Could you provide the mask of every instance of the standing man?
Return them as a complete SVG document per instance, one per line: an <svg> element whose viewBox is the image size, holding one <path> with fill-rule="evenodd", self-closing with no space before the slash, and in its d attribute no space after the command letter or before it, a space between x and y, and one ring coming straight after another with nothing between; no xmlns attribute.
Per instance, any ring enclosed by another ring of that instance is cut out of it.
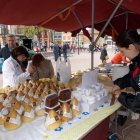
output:
<svg viewBox="0 0 140 140"><path fill-rule="evenodd" d="M58 43L55 42L53 48L53 50L55 61L56 62L59 56L59 47Z"/></svg>
<svg viewBox="0 0 140 140"><path fill-rule="evenodd" d="M59 43L58 47L59 45L59 56L61 62L61 60L62 48L63 47L61 43Z"/></svg>
<svg viewBox="0 0 140 140"><path fill-rule="evenodd" d="M69 46L66 42L63 46L63 53L64 59L67 63L67 51L69 48Z"/></svg>
<svg viewBox="0 0 140 140"><path fill-rule="evenodd" d="M108 44L103 44L103 48L101 49L101 53L100 58L102 61L102 63L106 62L106 61L108 58L107 49L106 51L107 45Z"/></svg>
<svg viewBox="0 0 140 140"><path fill-rule="evenodd" d="M14 35L12 34L11 34L7 36L7 45L6 43L5 47L3 47L0 51L0 58L4 58L4 60L5 60L10 57L12 49L14 49L16 46L16 40Z"/></svg>

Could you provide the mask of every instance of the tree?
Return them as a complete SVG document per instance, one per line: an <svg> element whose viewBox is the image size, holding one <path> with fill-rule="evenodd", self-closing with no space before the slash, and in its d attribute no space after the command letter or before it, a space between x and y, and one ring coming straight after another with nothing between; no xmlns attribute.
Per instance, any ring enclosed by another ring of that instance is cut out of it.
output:
<svg viewBox="0 0 140 140"><path fill-rule="evenodd" d="M43 31L44 33L48 31L47 29L41 27L35 26L24 26L24 35L30 38L31 38L35 35L37 35L40 40L41 34Z"/></svg>

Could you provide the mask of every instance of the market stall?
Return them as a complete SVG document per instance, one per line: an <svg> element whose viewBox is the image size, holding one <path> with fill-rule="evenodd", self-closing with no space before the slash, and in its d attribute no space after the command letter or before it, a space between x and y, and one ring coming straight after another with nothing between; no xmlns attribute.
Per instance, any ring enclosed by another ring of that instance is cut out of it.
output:
<svg viewBox="0 0 140 140"><path fill-rule="evenodd" d="M64 140L81 139L92 136L95 140L100 140L98 139L102 137L104 140L107 136L108 130L108 125L109 121L108 117L112 114L117 110L119 109L121 105L117 102L112 106L105 107L99 111L86 115L83 121L74 122L70 122L67 126L62 126L62 130L57 131L53 130L51 132L45 129L44 126L45 117L39 118L36 120L28 124L25 124L20 128L14 131L9 132L2 130L2 127L0 127L0 138L1 140L5 140L5 138L8 140L17 140L15 139L22 140L33 140L31 139L38 140L56 140L54 139L60 140ZM102 133L102 135L100 135L99 131L103 132ZM97 131L95 136L95 130ZM102 130L105 129L105 131ZM102 124L104 125L99 125Z"/></svg>
<svg viewBox="0 0 140 140"><path fill-rule="evenodd" d="M28 100L27 95L31 96L32 95L31 91L33 91L33 86L35 85L42 95L44 95L41 89L43 89L42 85L44 84L44 89L46 93L47 90L46 99L48 105L50 100L48 100L51 94L50 92L55 92L56 88L52 86L51 89L48 93L47 85L49 81L53 85L57 83L60 90L64 92L68 88L72 90L71 103L76 96L79 104L79 111L78 115L74 115L74 111L72 114L72 119L69 119L63 122L57 126L53 128L45 124L51 124L51 120L47 122L48 111L42 114L42 108L40 113L36 111L37 107L32 104L32 109L35 111L34 117L27 121L27 118L23 117L21 112L19 112L22 118L22 123L18 127L14 128L14 130L6 126L5 123L0 125L0 139L3 140L7 139L8 140L33 140L31 139L37 140L41 140L45 139L52 140L56 139L60 140L77 139L88 139L92 137L96 140L101 139L105 139L107 138L109 123L109 119L110 115L117 111L121 106L117 101L114 105L110 106L110 99L107 93L108 93L106 89L111 90L112 82L109 77L104 78L104 77L97 75L99 70L89 71L89 70L82 73L81 72L74 74L68 83L60 83L58 84L55 78L51 80L47 79L43 79L38 82L37 81L27 82L24 85L18 84L16 88L17 94L12 87L8 87L0 90L1 95L6 92L7 93L12 95L9 96L3 101L3 105L8 108L11 105L7 101L11 96L16 94L16 99L22 101L24 107L29 107L27 106L31 104ZM89 76L88 80L88 84L94 83L91 88L87 88L88 86L86 81ZM36 91L32 97L36 98L40 94ZM103 83L103 80L105 84L97 83L97 76ZM63 93L67 96L61 96L61 98L67 98L69 93ZM15 107L14 101L12 97L12 105L11 103L12 108ZM21 90L25 97L23 101L22 99ZM46 96L40 96L41 99L45 99ZM99 131L103 131L101 136L99 135ZM60 116L62 120L66 118L62 118L61 113L60 112ZM92 97L95 97L95 93L97 94L96 97L91 100ZM92 74L94 77L94 81L91 77ZM69 100L65 100L68 104ZM45 107L46 109L46 104L44 100ZM29 91L28 87L31 86ZM62 107L65 102L60 106ZM84 87L78 87L79 85ZM69 116L67 111L67 117ZM5 96L0 96L1 98ZM9 117L6 117L6 121L7 119ZM3 115L2 113L1 111L1 115ZM32 116L29 115L28 117ZM42 106L42 102L41 105Z"/></svg>
<svg viewBox="0 0 140 140"><path fill-rule="evenodd" d="M120 105L119 103L116 103L112 106L110 106L109 102L104 102L98 106L91 111L81 111L80 115L77 117L73 117L73 119L68 121L68 122L63 123L53 130L49 130L45 128L46 117L37 117L34 121L35 116L29 120L32 121L28 123L24 123L27 121L24 117L24 122L21 127L21 123L19 121L18 125L19 128L13 131L9 131L4 129L6 128L11 129L5 125L0 127L1 131L0 132L1 133L0 138L1 140L5 140L5 136L7 136L10 140L15 139L13 140L18 139L24 140L28 139L62 139L60 140L67 139L88 139L92 136L96 139L105 139L107 138L107 134L109 121L109 116L117 110L119 109ZM51 12L52 17L48 14L46 18L46 13L44 9L46 9L45 5L43 3L42 7L43 6L41 14L36 9L38 8L38 2L37 2L35 7L31 10L29 6L27 11L27 9L23 8L28 4L28 0L24 2L24 6L17 12L17 8L18 6L14 3L17 3L17 1L13 1L15 2L4 4L6 3L3 3L7 8L6 12L2 10L1 22L5 23L18 24L32 25L32 24L41 26L48 27L58 30L71 31L81 28L83 29L85 27L92 24L90 20L91 16L91 12L89 9L90 14L85 14L89 16L89 18L85 18L85 15L83 15L84 19L88 19L87 21L80 21L75 11L74 12L75 7L74 6L81 2L79 1L75 2L77 3L71 3L75 1L69 1L59 5L58 6L56 10L53 9ZM109 14L110 15L115 6L110 3L109 2L110 7L107 6L106 8L109 9L109 13L100 19L99 21L108 19L107 18ZM7 12L10 6L11 8L16 10L9 16L14 15L15 18L11 20L6 16L8 12ZM62 89L67 87L73 90L77 89L76 88L76 84L73 85L75 88L72 87L72 85L66 86L60 84L59 87ZM84 5L90 6L91 3L86 3L86 1L82 1L84 2L80 4L78 8L81 6L82 9ZM20 90L26 92L29 90L24 87L20 85L21 86ZM19 97L19 100L25 101L23 105L27 104L28 100L28 99L24 98L23 100ZM67 15L69 15L70 19L68 18L63 17L63 13L67 11ZM59 11L59 8L62 9L66 7L67 6L68 6L68 10L67 8L63 11ZM58 21L63 20L64 20L63 24L67 26L62 26L62 24ZM25 20L24 21L20 19L21 15L21 14L26 18L21 18ZM57 89L51 88L51 92L55 92L56 90ZM35 97L39 98L38 93L34 93ZM99 135L101 130L104 130L102 135ZM122 11L122 8L118 11L119 15ZM95 87L98 86L95 83L94 89L99 89ZM32 108L29 107L32 111L31 115L34 112ZM27 13L30 13L31 15L27 17ZM86 98L88 99L87 103L89 103L89 99L90 97ZM93 105L94 98L92 98L92 103ZM77 18L77 21L71 19ZM5 120L9 121L10 117ZM40 87L40 93L42 89L42 87ZM26 97L26 93L24 93L24 97ZM43 98L47 96L45 92L45 94ZM59 121L60 120L58 116L57 121ZM106 13L103 8L103 13ZM71 22L68 21L73 21L73 25ZM35 15L34 11L37 11ZM47 126L49 123L51 122L47 122ZM3 117L4 114L0 115ZM99 6L100 4L101 0L100 2L99 0ZM30 10L33 12L31 14ZM51 23L56 23L56 25ZM11 120L13 122L14 122L12 118ZM50 6L54 8L52 4L52 6ZM84 10L80 10L78 11L82 11ZM101 99L99 96L99 100ZM16 8L15 7L14 9L15 4ZM91 42L94 43L94 41ZM103 95L105 95L104 92ZM15 114L17 114L16 111ZM32 18L29 17L31 16ZM73 26L68 26L71 25ZM32 94L31 92L30 95ZM70 116L72 119L71 115ZM27 135L24 134L26 133Z"/></svg>

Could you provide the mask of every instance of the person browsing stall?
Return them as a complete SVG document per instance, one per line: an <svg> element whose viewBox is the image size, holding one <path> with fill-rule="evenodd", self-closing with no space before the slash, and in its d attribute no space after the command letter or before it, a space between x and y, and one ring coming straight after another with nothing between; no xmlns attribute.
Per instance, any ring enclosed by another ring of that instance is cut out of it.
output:
<svg viewBox="0 0 140 140"><path fill-rule="evenodd" d="M45 59L42 54L38 53L39 54L35 54L32 58L32 62L29 64L29 68L33 69L34 71L33 76L32 74L32 79L48 78L52 78L54 75L54 69L52 65L51 60Z"/></svg>
<svg viewBox="0 0 140 140"><path fill-rule="evenodd" d="M29 56L28 51L22 46L21 46L14 48L11 52L11 56L7 59L4 61L2 69L3 75L2 74L3 78L3 87L10 86L15 87L17 83L21 83L21 84L25 82L28 79L30 79L30 75L34 72L33 71L31 68L26 71L28 72L25 72L22 70L21 63L25 61Z"/></svg>
<svg viewBox="0 0 140 140"><path fill-rule="evenodd" d="M129 68L130 69L129 73L123 77L118 79L114 81L114 85L115 84L112 90L118 100L122 105L136 113L140 113L140 35L139 31L135 30L128 30L126 31L120 35L116 41L116 44L120 52L125 56L131 61L131 65L130 63ZM131 94L123 92L121 92L121 89L123 89L127 87L131 87L135 90L135 94Z"/></svg>

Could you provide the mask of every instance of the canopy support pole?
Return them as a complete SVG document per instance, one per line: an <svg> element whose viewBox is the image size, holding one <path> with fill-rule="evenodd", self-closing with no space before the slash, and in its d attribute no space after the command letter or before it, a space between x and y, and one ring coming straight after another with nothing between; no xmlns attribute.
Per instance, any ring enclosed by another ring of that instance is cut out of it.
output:
<svg viewBox="0 0 140 140"><path fill-rule="evenodd" d="M75 11L72 11L72 12L75 17L77 21L80 25L81 28L85 28L84 27L82 23L77 15ZM78 35L78 44L77 42L78 46L78 56L80 51L79 48L80 50L79 45L79 32Z"/></svg>
<svg viewBox="0 0 140 140"><path fill-rule="evenodd" d="M80 52L79 43L79 32L78 34L78 56Z"/></svg>
<svg viewBox="0 0 140 140"><path fill-rule="evenodd" d="M92 0L92 36L91 49L91 70L93 70L94 64L94 59L93 61L94 55L94 45L95 47L94 42L94 0Z"/></svg>
<svg viewBox="0 0 140 140"><path fill-rule="evenodd" d="M97 37L95 41L95 45L99 39L108 25L115 14L121 5L123 1L124 0L120 0L116 7L109 18L104 26Z"/></svg>
<svg viewBox="0 0 140 140"><path fill-rule="evenodd" d="M42 26L52 20L59 15L63 13L72 7L76 5L82 1L83 0L77 0L76 2L67 7L56 14L48 19L47 19L39 24L41 26Z"/></svg>
<svg viewBox="0 0 140 140"><path fill-rule="evenodd" d="M122 12L124 13L121 13L117 15L114 16L114 18L121 17L119 16L126 15L126 12ZM105 20L98 22L95 23L97 24L107 21ZM127 11L128 13L132 13L133 15L134 12Z"/></svg>
<svg viewBox="0 0 140 140"><path fill-rule="evenodd" d="M72 11L73 14L80 25L81 29L82 28L84 27L82 23L77 15L75 11Z"/></svg>

